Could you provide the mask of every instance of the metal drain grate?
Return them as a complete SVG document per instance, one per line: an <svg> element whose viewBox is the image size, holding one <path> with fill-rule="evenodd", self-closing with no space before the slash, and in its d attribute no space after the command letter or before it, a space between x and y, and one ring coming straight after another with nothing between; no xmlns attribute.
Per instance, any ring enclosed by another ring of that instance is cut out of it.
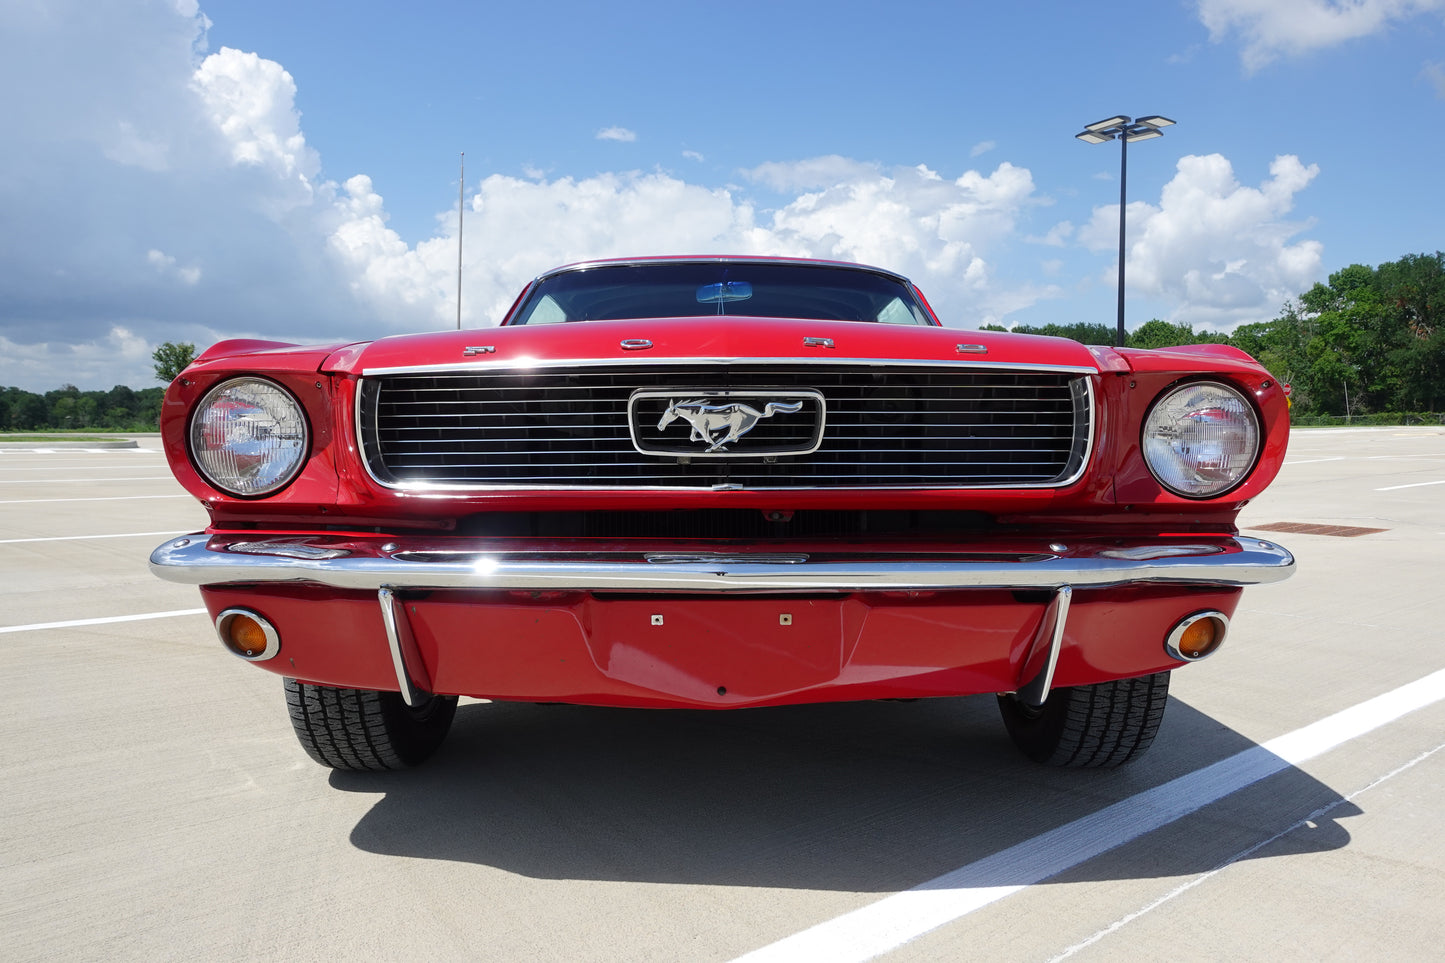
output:
<svg viewBox="0 0 1445 963"><path fill-rule="evenodd" d="M1348 526L1286 522L1278 522L1262 525L1248 526L1251 530L1297 534L1306 534L1342 537L1355 537L1388 531L1388 529Z"/></svg>

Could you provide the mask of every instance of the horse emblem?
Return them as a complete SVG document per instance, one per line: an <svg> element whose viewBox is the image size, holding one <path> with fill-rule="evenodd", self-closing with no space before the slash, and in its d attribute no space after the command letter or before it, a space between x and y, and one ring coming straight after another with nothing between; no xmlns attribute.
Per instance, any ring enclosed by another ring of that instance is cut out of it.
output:
<svg viewBox="0 0 1445 963"><path fill-rule="evenodd" d="M663 413L657 427L660 432L677 419L686 420L691 427L690 441L708 443L707 453L726 451L726 445L736 442L755 427L760 420L781 413L797 413L803 406L803 401L785 402L767 402L762 411L741 402L713 404L704 399L672 403Z"/></svg>

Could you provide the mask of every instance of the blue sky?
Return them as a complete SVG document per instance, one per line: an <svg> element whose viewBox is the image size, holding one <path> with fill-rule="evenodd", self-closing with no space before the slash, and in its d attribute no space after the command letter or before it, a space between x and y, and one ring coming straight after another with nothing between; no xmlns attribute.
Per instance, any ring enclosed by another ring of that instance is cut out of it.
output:
<svg viewBox="0 0 1445 963"><path fill-rule="evenodd" d="M457 152L466 151L465 324L488 325L531 275L563 261L624 254L762 252L866 260L912 275L950 325L1114 321L1119 147L1074 141L1083 124L1115 114L1167 114L1178 126L1129 150L1129 326L1156 316L1221 330L1275 316L1284 301L1341 267L1441 249L1445 206L1445 0L1202 0L1161 4L771 3L285 3L255 0L12 0L0 8L0 85L8 143L0 167L0 383L35 389L153 384L148 355L160 341L256 337L309 341L353 340L448 326L455 315Z"/></svg>

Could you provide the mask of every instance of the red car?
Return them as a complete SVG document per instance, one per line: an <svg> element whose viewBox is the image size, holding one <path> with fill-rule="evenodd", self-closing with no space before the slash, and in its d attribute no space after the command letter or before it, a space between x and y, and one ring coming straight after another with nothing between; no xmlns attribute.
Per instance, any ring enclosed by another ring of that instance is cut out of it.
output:
<svg viewBox="0 0 1445 963"><path fill-rule="evenodd" d="M1007 731L1029 757L1056 765L1119 765L1147 749L1164 715L1170 671L1208 656L1222 643L1243 586L1288 578L1295 561L1281 546L1237 535L1236 513L1277 475L1287 445L1285 388L1245 353L1217 344L1148 351L1089 347L1067 340L943 328L912 283L889 271L840 263L739 256L589 262L557 269L528 284L499 327L319 346L228 340L203 353L167 390L161 427L173 473L210 511L208 530L157 547L150 564L159 577L198 585L225 647L283 678L295 732L316 761L342 769L402 768L427 758L446 736L459 697L636 707L725 709L814 702L997 693Z"/></svg>

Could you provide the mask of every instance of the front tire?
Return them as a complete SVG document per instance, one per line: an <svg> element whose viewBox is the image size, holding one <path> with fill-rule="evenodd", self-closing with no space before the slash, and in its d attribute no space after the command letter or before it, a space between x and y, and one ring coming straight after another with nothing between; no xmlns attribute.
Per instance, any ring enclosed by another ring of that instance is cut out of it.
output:
<svg viewBox="0 0 1445 963"><path fill-rule="evenodd" d="M425 761L441 745L451 725L458 701L456 696L429 695L417 706L407 706L399 693L321 686L286 678L284 682L288 708L293 727L304 750L318 763L339 770L367 771L405 769Z"/></svg>
<svg viewBox="0 0 1445 963"><path fill-rule="evenodd" d="M1005 725L1016 746L1034 761L1058 767L1115 767L1136 759L1148 749L1158 731L1167 704L1169 671L1151 675L1053 690L1040 708L1027 706L1010 694L997 697Z"/></svg>

